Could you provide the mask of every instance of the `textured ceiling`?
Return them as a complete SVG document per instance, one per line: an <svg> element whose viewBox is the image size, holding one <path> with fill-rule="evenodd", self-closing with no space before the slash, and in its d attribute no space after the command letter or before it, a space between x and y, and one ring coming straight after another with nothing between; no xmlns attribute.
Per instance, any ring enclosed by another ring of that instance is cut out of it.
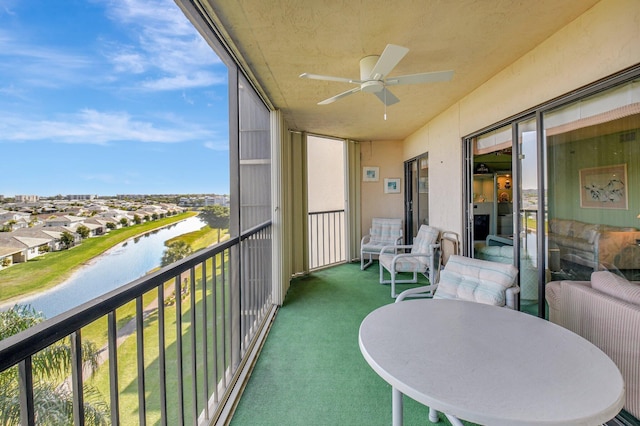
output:
<svg viewBox="0 0 640 426"><path fill-rule="evenodd" d="M290 128L323 135L362 140L401 140L546 39L594 5L599 0L402 0L398 1L378 0L312 1L290 0L248 0L226 1L202 0L208 10L216 15L213 19L221 24L273 105L282 111ZM381 54L388 43L408 47L409 51L388 77L450 69L456 72L451 81L389 88L401 101L387 108L387 121L384 120L384 104L372 94L359 92L328 105L316 105L320 101L356 86L347 83L300 79L299 75L303 72L359 79L359 60L364 56Z"/></svg>

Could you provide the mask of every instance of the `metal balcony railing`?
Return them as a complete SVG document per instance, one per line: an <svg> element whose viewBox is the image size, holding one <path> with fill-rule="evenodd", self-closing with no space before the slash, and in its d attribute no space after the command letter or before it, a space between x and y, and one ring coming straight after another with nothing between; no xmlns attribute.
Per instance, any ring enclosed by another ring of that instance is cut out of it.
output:
<svg viewBox="0 0 640 426"><path fill-rule="evenodd" d="M38 409L43 409L36 386L40 376L35 370L42 367L34 362L40 351L67 339L71 348L71 376L58 385L72 393L73 424L85 425L85 398L96 396L82 389L89 383L99 390L108 409L111 424L159 424L163 425L212 424L222 415L235 392L233 388L256 344L256 340L276 310L272 300L272 264L271 223L267 222L237 237L195 254L64 313L34 326L27 330L0 341L0 374L10 369L15 369L19 394L20 425L42 424ZM102 332L85 334L102 336L103 342L96 342L102 349L103 359L95 374L90 375L83 364L83 333L101 326Z"/></svg>
<svg viewBox="0 0 640 426"><path fill-rule="evenodd" d="M330 211L309 212L308 217L309 247L309 266L311 270L320 268L344 262L346 261L345 236L345 210L332 210Z"/></svg>

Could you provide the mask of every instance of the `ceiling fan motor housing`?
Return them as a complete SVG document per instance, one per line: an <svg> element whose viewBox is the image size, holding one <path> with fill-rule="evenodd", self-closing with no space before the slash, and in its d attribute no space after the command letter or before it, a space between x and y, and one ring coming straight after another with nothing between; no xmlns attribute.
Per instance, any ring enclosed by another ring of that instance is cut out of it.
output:
<svg viewBox="0 0 640 426"><path fill-rule="evenodd" d="M373 76L371 74L380 57L379 55L373 55L364 57L360 61L360 80L366 82L373 80L378 80L383 76L379 75ZM377 91L381 90L381 87L379 90L375 90Z"/></svg>

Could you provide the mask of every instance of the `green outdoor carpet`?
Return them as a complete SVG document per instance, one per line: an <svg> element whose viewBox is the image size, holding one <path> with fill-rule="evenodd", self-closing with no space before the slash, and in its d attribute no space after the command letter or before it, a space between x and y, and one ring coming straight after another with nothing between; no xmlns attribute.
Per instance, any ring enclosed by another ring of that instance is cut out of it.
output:
<svg viewBox="0 0 640 426"><path fill-rule="evenodd" d="M289 425L391 425L391 387L372 370L362 356L358 344L358 330L363 319L376 308L394 301L390 296L390 286L378 283L379 266L375 263L364 271L360 271L359 264L346 264L315 272L307 277L295 279L277 316L231 422L231 426ZM428 408L404 396L404 425L429 425ZM399 284L399 292L416 284ZM448 421L441 415L440 425L449 425ZM429 282L422 276L419 286Z"/></svg>

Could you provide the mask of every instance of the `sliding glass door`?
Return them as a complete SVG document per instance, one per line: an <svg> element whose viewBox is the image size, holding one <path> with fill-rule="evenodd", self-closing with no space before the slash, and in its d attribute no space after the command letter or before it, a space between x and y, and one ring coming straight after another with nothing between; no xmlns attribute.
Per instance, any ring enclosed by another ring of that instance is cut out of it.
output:
<svg viewBox="0 0 640 426"><path fill-rule="evenodd" d="M539 202L543 195L540 190L539 177L539 160L537 138L536 119L532 118L515 123L514 128L517 142L516 151L516 166L514 172L515 179L514 198L515 224L518 237L514 252L518 260L520 288L520 306L521 310L537 315L539 311L538 301L544 301L544 295L540 293L543 288L539 284L541 266L539 260L540 241L544 238L544 231L538 228L538 223L544 223L544 219L540 220L539 215L544 218L546 214L540 209L546 204Z"/></svg>
<svg viewBox="0 0 640 426"><path fill-rule="evenodd" d="M410 245L421 224L429 224L429 196L428 173L428 154L424 154L405 163L405 180L406 184L405 189L405 198L406 202L405 207L405 226L406 242Z"/></svg>
<svg viewBox="0 0 640 426"><path fill-rule="evenodd" d="M511 264L519 268L520 310L545 317L545 290L547 282L558 280L574 280L589 281L593 271L608 270L632 280L640 280L640 200L637 189L640 185L640 80L636 73L635 78L621 78L616 82L600 83L581 94L572 94L530 111L512 120L464 138L465 166L465 196L467 201L464 252L477 258Z"/></svg>

